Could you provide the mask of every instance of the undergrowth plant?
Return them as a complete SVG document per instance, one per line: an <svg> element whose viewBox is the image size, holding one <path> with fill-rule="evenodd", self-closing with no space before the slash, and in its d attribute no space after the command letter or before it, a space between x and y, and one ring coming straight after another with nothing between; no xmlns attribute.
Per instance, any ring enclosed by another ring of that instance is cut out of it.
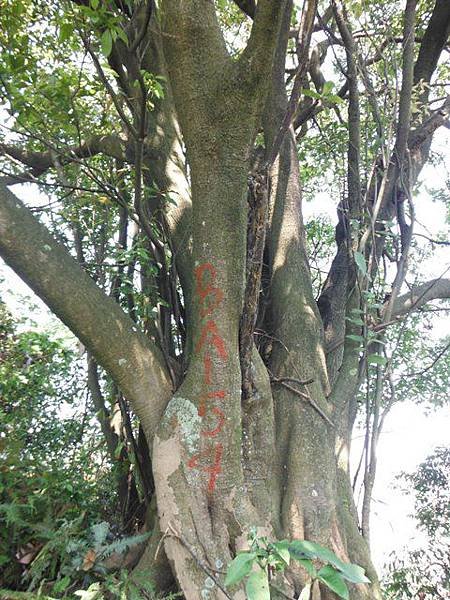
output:
<svg viewBox="0 0 450 600"><path fill-rule="evenodd" d="M357 584L371 582L366 576L363 568L355 564L342 562L331 550L316 543L304 540L286 540L271 542L265 537L258 537L256 531L252 530L249 536L250 547L248 551L239 552L228 566L225 584L228 588L234 586L246 579L245 588L248 600L271 600L270 583L275 574L284 571L290 564L291 559L297 562L307 573L309 577L309 581L302 590L299 600L310 600L312 596L312 588L315 581L322 583L344 600L350 599L346 581Z"/></svg>
<svg viewBox="0 0 450 600"><path fill-rule="evenodd" d="M96 523L83 530L82 526L83 514L78 519L63 524L55 535L42 548L32 563L28 574L29 580L28 590L36 590L43 586L50 576L52 593L56 595L65 595L81 585L96 593L93 597L99 598L105 587L118 590L114 598L121 598L121 590L128 589L131 585L125 575L127 571L121 570L113 575L109 571L107 560L112 555L123 555L131 548L146 541L150 533L125 537L115 538L107 522ZM148 591L153 587L143 586ZM80 595L85 592L79 591L75 594ZM137 599L136 593L133 597Z"/></svg>

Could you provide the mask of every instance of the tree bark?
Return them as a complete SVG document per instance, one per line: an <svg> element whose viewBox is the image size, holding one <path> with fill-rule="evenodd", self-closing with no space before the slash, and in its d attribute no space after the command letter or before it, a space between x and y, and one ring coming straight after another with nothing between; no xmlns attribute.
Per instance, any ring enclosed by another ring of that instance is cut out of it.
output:
<svg viewBox="0 0 450 600"><path fill-rule="evenodd" d="M261 1L247 51L237 66L228 57L212 5L195 2L166 2L162 5L165 52L191 171L193 256L195 289L191 309L192 352L185 379L167 408L154 443L154 470L161 530L171 533L165 540L165 548L185 597L194 600L207 589L208 579L231 559L230 549L237 550L244 540L243 533L252 525L258 525L258 516L246 492L241 461L242 426L241 421L241 377L239 355L239 329L245 284L247 214L246 199L250 153L264 99L264 82L261 71L263 58L261 45L254 40L263 35L267 61L278 27L276 16L280 9L271 3ZM224 593L217 582L210 591L211 598L224 598ZM247 79L256 88L248 95ZM233 597L244 598L239 590Z"/></svg>

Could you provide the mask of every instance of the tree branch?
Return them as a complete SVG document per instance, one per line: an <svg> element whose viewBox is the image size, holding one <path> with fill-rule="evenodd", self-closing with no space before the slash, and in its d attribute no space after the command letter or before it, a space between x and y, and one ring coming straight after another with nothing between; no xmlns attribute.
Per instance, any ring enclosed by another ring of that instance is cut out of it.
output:
<svg viewBox="0 0 450 600"><path fill-rule="evenodd" d="M411 372L404 374L403 377L417 377L415 378L421 377L427 372L433 368L436 364L444 355L450 347L450 341L441 349L435 357L430 364L423 369L419 371Z"/></svg>
<svg viewBox="0 0 450 600"><path fill-rule="evenodd" d="M143 21L135 39L129 49L129 54L134 54L144 40L145 36L146 36L153 10L153 0L147 0L147 2L139 7L137 13L140 18L143 17ZM143 12L143 15L140 14Z"/></svg>
<svg viewBox="0 0 450 600"><path fill-rule="evenodd" d="M278 0L275 2L271 0L259 0L257 6L249 39L246 47L241 55L239 62L241 67L240 71L242 75L247 77L251 80L256 77L259 80L269 74L272 66L273 54L276 44L275 40L279 30L280 20L287 5L285 0Z"/></svg>
<svg viewBox="0 0 450 600"><path fill-rule="evenodd" d="M195 0L186 1L176 0L164 0L161 5L163 41L168 65L177 64L177 72L183 73L184 83L190 87L190 98L198 100L204 94L205 100L209 100L215 83L222 78L224 70L229 58L224 39L218 23L214 3ZM173 80L172 85L177 88L177 83Z"/></svg>
<svg viewBox="0 0 450 600"><path fill-rule="evenodd" d="M433 136L434 132L441 126L448 124L450 117L450 94L439 108L432 112L428 119L427 119L416 129L411 132L408 144L411 152L414 152L418 149Z"/></svg>
<svg viewBox="0 0 450 600"><path fill-rule="evenodd" d="M355 218L359 213L361 200L360 165L360 113L357 70L357 50L350 27L348 26L346 17L343 6L340 3L333 0L333 5L336 22L345 46L347 65L347 78L349 93L348 124L349 137L348 142L348 171L347 175L348 187L348 204L349 214L344 216L347 218Z"/></svg>
<svg viewBox="0 0 450 600"><path fill-rule="evenodd" d="M253 19L255 17L256 11L256 4L255 0L234 0L234 3L249 17Z"/></svg>
<svg viewBox="0 0 450 600"><path fill-rule="evenodd" d="M99 379L99 375L96 362L91 354L87 352L87 383L92 402L95 409L97 418L107 446L110 459L114 462L116 449L119 443L119 437L111 426L109 410L106 407L106 403L100 387Z"/></svg>
<svg viewBox="0 0 450 600"><path fill-rule="evenodd" d="M171 392L171 386L161 353L137 328L135 324L122 310L116 302L101 291L77 263L64 246L56 241L47 230L0 180L0 254L5 261L71 330L109 373L118 386L130 401L144 428L147 438L150 444Z"/></svg>
<svg viewBox="0 0 450 600"><path fill-rule="evenodd" d="M299 31L299 37L297 45L298 67L292 91L283 121L273 143L267 158L266 165L269 169L274 162L279 152L284 138L292 123L301 95L301 86L308 67L308 56L310 43L317 7L317 0L305 0L303 7L302 18Z"/></svg>
<svg viewBox="0 0 450 600"><path fill-rule="evenodd" d="M45 171L54 166L54 158L55 154L61 154L61 164L67 164L76 159L88 158L101 153L120 160L125 160L126 154L124 141L119 136L113 135L95 135L87 140L82 141L80 145L70 146L60 151L56 151L49 150L41 152L31 151L9 144L0 143L0 154L6 155L20 162L31 169L30 175L37 177L44 173Z"/></svg>
<svg viewBox="0 0 450 600"><path fill-rule="evenodd" d="M436 68L441 53L447 42L450 32L450 2L447 0L436 0L432 15L425 31L414 68L414 85L421 81L429 83L433 73ZM425 92L425 101L429 92Z"/></svg>
<svg viewBox="0 0 450 600"><path fill-rule="evenodd" d="M406 314L411 311L419 308L434 299L450 299L450 279L437 278L428 282L412 287L409 292L398 297L393 306L392 317L398 317Z"/></svg>

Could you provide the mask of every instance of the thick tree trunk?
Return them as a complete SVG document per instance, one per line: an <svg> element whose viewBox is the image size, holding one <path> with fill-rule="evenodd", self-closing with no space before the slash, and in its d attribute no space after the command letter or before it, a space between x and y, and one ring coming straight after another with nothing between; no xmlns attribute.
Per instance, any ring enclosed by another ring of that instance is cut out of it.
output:
<svg viewBox="0 0 450 600"><path fill-rule="evenodd" d="M187 599L194 600L206 594L211 598L225 598L215 575L230 561L234 552L245 543L245 532L253 525L260 525L259 518L246 490L242 464L241 379L239 349L239 329L245 284L247 213L246 199L249 158L263 99L261 85L252 73L259 56L248 57L249 67L233 64L227 56L212 7L198 3L167 2L164 6L165 50L191 171L193 260L195 289L191 299L190 356L186 377L169 404L155 440L153 462L161 531L166 533L165 548L174 572ZM271 28L277 11L262 1L261 12ZM245 81L248 77L257 90L247 97ZM207 40L208 61L203 54ZM239 590L233 597L245 598ZM192 38L196 47L192 57ZM254 479L262 474L252 473Z"/></svg>
<svg viewBox="0 0 450 600"><path fill-rule="evenodd" d="M286 116L285 59L292 7L292 1L236 2L255 20L248 44L238 60L228 56L212 2L201 0L161 0L161 21L152 18L153 35L140 65L130 51L114 49L133 82L142 66L167 78L166 92L150 117L143 155L146 183L176 194L176 202L166 207L164 224L155 215L162 206L157 194L147 199L148 217L167 227L185 302L188 331L184 379L167 405L171 390L165 359L112 300L106 296L7 189L0 189L0 253L85 344L131 402L153 450L152 463L157 497L149 521L154 520L152 537L138 566L165 591L176 582L188 600L232 598L245 600L243 590L223 591L223 572L237 550L246 545L246 533L252 525L273 538L308 539L322 543L344 559L364 565L374 585L351 587L353 600L374 600L381 597L365 540L360 535L349 476L349 456L358 382L359 345L345 340L351 326L344 320L351 306L359 307L344 218L337 231L338 251L319 302L320 314L314 299L303 230L298 157L293 129L288 129L270 173L270 212L266 244L268 308L261 322L265 362L254 347L252 363L253 394L243 402L239 337L246 277L247 179L254 140L262 119L268 154ZM408 311L413 304L449 292L447 280L395 299L393 314ZM429 81L448 27L440 27L439 43L430 65L420 53L414 77ZM294 569L286 576L298 595L306 580L306 573ZM335 598L328 590L316 588L313 600ZM190 179L188 186L182 140L186 145ZM439 12L449 13L444 0L438 0ZM113 451L111 432L104 429ZM350 135L358 137L360 132L351 127ZM357 92L356 75L350 89ZM270 79L272 55L276 64ZM359 181L354 195L359 201Z"/></svg>
<svg viewBox="0 0 450 600"><path fill-rule="evenodd" d="M266 326L272 342L269 364L274 383L273 394L275 417L276 460L275 509L274 519L278 536L294 539L312 539L332 549L345 559L361 564L370 570L375 585L371 591L365 586L352 586L351 595L355 598L379 598L374 570L371 566L367 547L358 532L357 517L352 498L347 492L351 488L347 470L340 471L335 451L341 432L341 416L334 406L325 356L323 326L312 291L302 219L301 194L297 153L294 135L291 129L286 135L271 175L271 217L268 245L269 266L271 275L269 310L266 317ZM280 41L274 72L272 88L264 118L266 146L270 145L279 128L287 107L287 101L283 78L286 39ZM345 308L347 283L345 276L339 283L346 291L335 302ZM293 582L298 594L305 580L300 573L294 573ZM350 423L346 422L345 436L348 441ZM345 489L344 499L339 492L343 485ZM327 597L328 591L322 590L322 596ZM356 536L358 545L350 538ZM283 380L290 383L283 386Z"/></svg>
<svg viewBox="0 0 450 600"><path fill-rule="evenodd" d="M168 406L154 445L154 469L161 529L178 531L184 540L168 538L164 546L187 599L199 597L199 590L207 589L207 576L198 564L207 564L212 572L230 561L230 547L234 547L244 524L251 524L254 520L245 494L240 452L241 428L240 397L241 379L240 375L238 337L244 278L246 171L241 164L230 165L234 177L223 177L223 162L217 170L202 157L203 167L191 159L192 169L194 255L196 288L193 301L193 350L185 380ZM188 545L196 549L198 562L189 554ZM204 225L212 222L219 226L213 230ZM221 597L221 593L215 589L214 597Z"/></svg>

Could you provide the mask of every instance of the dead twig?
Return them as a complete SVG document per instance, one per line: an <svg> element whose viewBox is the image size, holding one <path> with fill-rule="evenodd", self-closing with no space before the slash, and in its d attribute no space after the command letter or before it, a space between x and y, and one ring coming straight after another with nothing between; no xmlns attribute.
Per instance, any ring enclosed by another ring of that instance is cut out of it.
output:
<svg viewBox="0 0 450 600"><path fill-rule="evenodd" d="M293 393L309 403L313 408L331 427L335 428L335 424L333 422L311 397L310 398L309 392L306 394L297 389L282 379L272 380L275 383L280 385Z"/></svg>
<svg viewBox="0 0 450 600"><path fill-rule="evenodd" d="M169 521L167 529L172 533L173 537L177 538L189 553L198 565L214 582L217 586L228 599L232 600L232 598L227 592L223 586L217 578L213 574L211 568L204 563L197 555L195 551L189 543L182 534L177 531Z"/></svg>

